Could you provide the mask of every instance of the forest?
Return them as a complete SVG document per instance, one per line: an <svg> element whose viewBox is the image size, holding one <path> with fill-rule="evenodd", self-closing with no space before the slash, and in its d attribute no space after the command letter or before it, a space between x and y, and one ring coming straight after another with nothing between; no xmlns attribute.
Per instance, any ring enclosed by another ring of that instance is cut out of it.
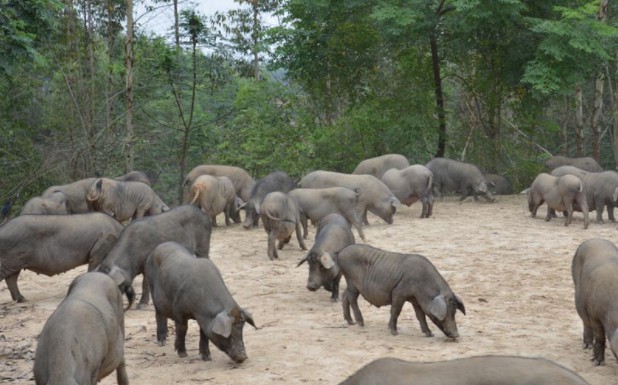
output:
<svg viewBox="0 0 618 385"><path fill-rule="evenodd" d="M278 169L298 178L316 168L350 173L360 160L388 153L401 153L413 163L424 164L436 155L473 163L485 171L508 176L517 189L527 187L550 155L592 156L606 169L615 169L618 159L618 3L612 0L235 0L235 10L202 15L194 3L175 0L0 0L0 201L15 212L31 197L40 194L46 187L92 176L117 176L133 170L145 171L155 182L154 189L171 206L182 200L181 182L189 170L198 164L225 164L243 167L256 179ZM160 35L144 29L140 23L165 6L174 14L174 24Z"/></svg>

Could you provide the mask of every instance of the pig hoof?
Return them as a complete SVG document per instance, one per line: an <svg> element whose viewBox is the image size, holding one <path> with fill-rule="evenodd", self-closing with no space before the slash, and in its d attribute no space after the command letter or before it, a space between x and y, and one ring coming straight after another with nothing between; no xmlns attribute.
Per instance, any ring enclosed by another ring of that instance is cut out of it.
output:
<svg viewBox="0 0 618 385"><path fill-rule="evenodd" d="M594 365L597 366L604 366L604 360L598 360L595 358L594 358L590 361L593 361Z"/></svg>
<svg viewBox="0 0 618 385"><path fill-rule="evenodd" d="M183 358L187 357L187 353L185 352L180 352L179 350L178 355L179 357Z"/></svg>
<svg viewBox="0 0 618 385"><path fill-rule="evenodd" d="M24 296L19 295L17 299L18 304L19 303L23 303L28 301L23 297Z"/></svg>
<svg viewBox="0 0 618 385"><path fill-rule="evenodd" d="M142 309L146 308L148 305L147 303L139 303L136 308L137 309L139 310Z"/></svg>
<svg viewBox="0 0 618 385"><path fill-rule="evenodd" d="M391 335L395 336L398 335L398 331L396 330L391 330Z"/></svg>
<svg viewBox="0 0 618 385"><path fill-rule="evenodd" d="M211 361L211 359L210 355L202 354L200 355L202 360L205 361Z"/></svg>
<svg viewBox="0 0 618 385"><path fill-rule="evenodd" d="M428 337L432 337L434 336L432 332L430 331L426 331L428 332L424 332L425 336Z"/></svg>

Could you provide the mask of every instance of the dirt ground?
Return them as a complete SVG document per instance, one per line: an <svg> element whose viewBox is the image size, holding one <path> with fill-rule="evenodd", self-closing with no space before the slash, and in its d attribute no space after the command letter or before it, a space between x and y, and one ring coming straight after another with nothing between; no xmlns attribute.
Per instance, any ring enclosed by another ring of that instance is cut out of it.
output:
<svg viewBox="0 0 618 385"><path fill-rule="evenodd" d="M214 228L211 245L211 258L219 267L226 283L238 303L252 313L259 331L246 324L244 339L249 360L237 365L211 344L212 361L204 362L198 357L198 325L191 320L187 337L188 358L179 358L173 348L174 331L172 322L167 346L156 345L154 306L125 312L126 328L125 356L131 384L188 384L192 383L241 384L336 384L373 359L389 356L415 361L432 361L487 354L521 355L548 358L576 371L593 385L618 384L618 364L608 348L605 367L594 367L590 360L592 353L581 348L581 322L575 310L570 265L575 249L584 240L597 236L617 242L617 224L593 224L586 230L582 229L582 214L576 213L572 226L565 227L561 218L546 222L544 205L537 218L530 218L524 196L502 196L493 204L468 200L461 203L453 197L435 203L433 219L420 219L420 204L399 209L391 226L370 215L370 225L364 229L369 244L390 251L422 254L430 259L465 304L467 315L457 314L460 338L452 343L430 322L435 337L427 338L421 333L411 305L405 305L399 320L399 336L391 336L388 329L389 307L376 308L359 298L366 326L348 326L343 318L341 303L331 303L327 291L309 292L306 288L307 266L295 267L303 253L294 239L281 251L279 260L269 261L266 254L266 235L262 228L246 231L239 225ZM62 299L72 278L85 271L83 267L55 277L42 276L26 271L20 277L21 292L30 301L22 305L12 302L5 284L0 283L0 383L33 383L32 369L37 336L48 317ZM110 375L100 384L116 384L115 375ZM141 276L132 285L141 294ZM312 227L307 245L311 246L316 230Z"/></svg>

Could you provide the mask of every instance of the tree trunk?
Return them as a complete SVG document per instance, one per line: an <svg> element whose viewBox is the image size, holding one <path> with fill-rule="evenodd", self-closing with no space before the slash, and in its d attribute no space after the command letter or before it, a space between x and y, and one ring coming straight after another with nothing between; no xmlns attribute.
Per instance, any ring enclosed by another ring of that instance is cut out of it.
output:
<svg viewBox="0 0 618 385"><path fill-rule="evenodd" d="M615 81L613 91L612 105L613 127L613 151L614 155L615 167L618 166L618 49L615 53L615 70L614 79Z"/></svg>
<svg viewBox="0 0 618 385"><path fill-rule="evenodd" d="M562 152L563 156L569 156L568 153L569 146L568 143L568 121L569 101L568 96L564 96L564 102L561 115L562 115L561 125L562 139L563 145Z"/></svg>
<svg viewBox="0 0 618 385"><path fill-rule="evenodd" d="M115 98L113 90L114 90L114 54L115 32L113 26L113 22L114 0L108 0L107 5L108 27L107 45L108 47L107 79L105 92L106 96L106 125L110 130L115 141L117 135L115 119L113 118L114 110L114 102Z"/></svg>
<svg viewBox="0 0 618 385"><path fill-rule="evenodd" d="M584 146L583 123L583 108L582 91L580 86L576 86L575 92L576 104L576 108L575 112L576 120L575 134L576 140L576 157L584 157Z"/></svg>
<svg viewBox="0 0 618 385"><path fill-rule="evenodd" d="M259 60L259 19L258 4L258 0L252 0L253 14L253 30L252 34L253 46L252 51L253 49L253 56L254 77L256 81L260 81Z"/></svg>
<svg viewBox="0 0 618 385"><path fill-rule="evenodd" d="M601 130L599 124L599 122L601 115L603 103L604 79L604 75L600 72L595 82L595 96L594 109L591 118L591 126L592 148L592 157L599 162L600 160L600 148Z"/></svg>
<svg viewBox="0 0 618 385"><path fill-rule="evenodd" d="M178 0L173 0L174 18L174 28L175 44L176 48L180 48L180 44L179 23L178 4Z"/></svg>
<svg viewBox="0 0 618 385"><path fill-rule="evenodd" d="M126 119L126 139L125 148L126 172L132 171L134 166L134 138L133 115L133 78L132 74L133 60L133 50L132 46L133 40L133 0L127 0L126 16L127 20L125 51L126 83Z"/></svg>
<svg viewBox="0 0 618 385"><path fill-rule="evenodd" d="M437 157L444 157L446 144L446 124L444 102L440 69L440 61L438 52L437 39L435 33L431 33L430 42L434 80L434 86L439 127L438 128L438 142L437 151L435 155Z"/></svg>

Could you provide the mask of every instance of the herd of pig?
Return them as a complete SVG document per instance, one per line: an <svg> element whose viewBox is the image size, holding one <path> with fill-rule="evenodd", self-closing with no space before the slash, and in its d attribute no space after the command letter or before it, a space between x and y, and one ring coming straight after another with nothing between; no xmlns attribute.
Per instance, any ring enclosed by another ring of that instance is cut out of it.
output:
<svg viewBox="0 0 618 385"><path fill-rule="evenodd" d="M223 214L227 225L240 222L240 209L245 211L245 229L257 227L260 221L267 234L267 255L271 260L279 257L277 252L295 235L303 251L310 221L318 226L313 246L298 264L309 264L308 289L314 291L322 287L331 292L331 301L339 301L339 281L343 275L347 285L342 295L343 315L347 323L363 326L363 318L357 302L359 295L376 307L391 305L389 328L393 335L397 334L397 320L406 301L412 304L423 334L432 337L427 318L451 340L459 337L455 317L456 312L466 313L464 304L430 261L421 255L392 252L356 243L352 228L365 240L363 230L369 211L390 224L398 206L422 202L421 219L432 216L433 196L451 192L494 201L493 193L512 193L512 188L503 177L485 175L474 165L438 157L425 165L411 165L403 155L391 154L362 161L352 174L313 170L296 183L285 172L275 172L256 182L241 168L218 165L196 166L185 178L186 194L183 205L170 209L153 190L146 175L137 171L118 178L91 178L48 188L42 195L27 202L20 215L0 226L0 281L5 279L13 301L25 301L16 284L21 269L52 276L87 263L89 272L78 276L72 283L65 298L48 319L38 339L33 373L37 384L93 384L116 370L118 384L129 384L124 361L124 315L122 293L128 297L128 310L134 302L133 279L140 274L144 274L142 294L138 307L147 305L151 294L155 309L158 343L164 345L168 332L167 319L174 319L176 333L174 347L180 357L186 356L185 338L188 320L195 319L200 327L199 352L203 360L210 360L210 341L238 364L247 359L242 336L244 324L256 325L251 315L235 302L209 255L211 233L218 214ZM538 358L487 356L421 364L392 359L378 359L359 370L342 384L576 384L588 384L579 375L550 361ZM572 272L575 287L576 309L584 324L583 346L593 348L593 361L601 366L607 339L614 355L618 354L618 279L618 248L608 240L592 239L581 244L573 257ZM533 217L541 204L548 203L548 221L554 211L565 212L565 225L571 223L573 210L582 211L588 227L588 210L596 210L598 222L606 205L610 221L614 221L613 208L618 199L618 173L602 170L591 158L552 157L546 164L552 174L540 174L527 191L529 208ZM78 343L81 334L88 335L89 344Z"/></svg>

